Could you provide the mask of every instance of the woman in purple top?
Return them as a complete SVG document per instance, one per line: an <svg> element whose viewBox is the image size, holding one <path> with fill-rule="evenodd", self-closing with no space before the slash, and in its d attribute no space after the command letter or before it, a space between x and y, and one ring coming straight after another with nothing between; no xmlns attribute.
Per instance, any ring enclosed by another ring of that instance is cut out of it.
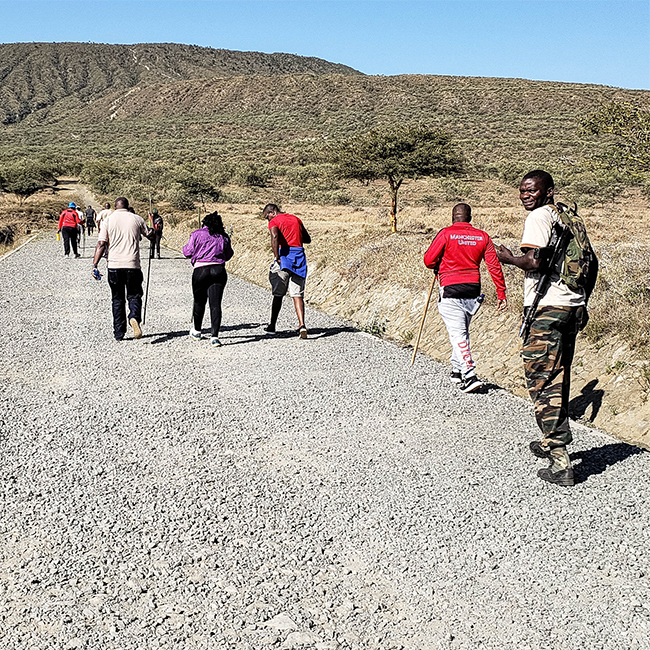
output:
<svg viewBox="0 0 650 650"><path fill-rule="evenodd" d="M201 340L201 330L206 304L209 298L211 322L211 345L218 347L222 345L218 338L222 314L221 305L224 289L227 282L227 274L225 268L225 262L231 259L233 255L230 239L224 229L221 217L216 211L205 216L202 222L203 227L193 232L188 242L182 249L184 256L190 258L194 269L192 277L192 287L194 300L193 309L193 325L188 333L193 340Z"/></svg>

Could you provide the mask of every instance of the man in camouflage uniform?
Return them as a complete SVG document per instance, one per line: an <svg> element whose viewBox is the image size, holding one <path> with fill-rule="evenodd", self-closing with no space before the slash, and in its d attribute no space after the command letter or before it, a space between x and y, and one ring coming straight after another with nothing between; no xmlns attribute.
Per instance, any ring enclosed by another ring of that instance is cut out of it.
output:
<svg viewBox="0 0 650 650"><path fill-rule="evenodd" d="M529 443L531 451L536 457L551 459L550 467L538 471L538 476L545 481L565 486L575 485L573 471L566 447L572 440L568 412L571 366L574 354L576 337L582 321L586 316L584 290L573 291L560 279L559 268L549 269L551 282L547 292L541 299L530 328L530 332L523 345L522 354L528 389L534 404L536 420L542 433L542 440ZM524 308L530 308L540 276L540 266L547 257L543 252L550 242L553 225L559 218L554 205L554 181L548 172L536 170L526 175L520 185L520 198L525 209L530 211L525 223L521 246L522 256L515 257L509 249L503 246L496 248L500 263L514 265L526 272L524 287Z"/></svg>

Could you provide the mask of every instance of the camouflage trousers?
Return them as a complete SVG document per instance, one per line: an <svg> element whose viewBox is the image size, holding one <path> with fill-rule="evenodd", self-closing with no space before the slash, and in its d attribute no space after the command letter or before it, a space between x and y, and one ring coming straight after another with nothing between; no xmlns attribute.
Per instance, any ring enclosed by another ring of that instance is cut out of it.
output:
<svg viewBox="0 0 650 650"><path fill-rule="evenodd" d="M529 336L522 349L522 354L528 389L533 402L537 423L542 433L542 444L550 450L555 471L567 468L571 466L566 447L572 440L568 413L571 365L573 360L578 329L576 315L576 308L547 306L538 309L532 324Z"/></svg>

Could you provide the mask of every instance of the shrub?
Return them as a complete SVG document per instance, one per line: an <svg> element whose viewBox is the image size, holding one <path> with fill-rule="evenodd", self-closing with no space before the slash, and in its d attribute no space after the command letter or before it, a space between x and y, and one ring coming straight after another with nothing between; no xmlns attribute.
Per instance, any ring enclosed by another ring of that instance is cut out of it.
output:
<svg viewBox="0 0 650 650"><path fill-rule="evenodd" d="M172 207L181 210L194 210L195 204L193 197L185 190L179 187L178 189L172 190L169 195L169 202Z"/></svg>

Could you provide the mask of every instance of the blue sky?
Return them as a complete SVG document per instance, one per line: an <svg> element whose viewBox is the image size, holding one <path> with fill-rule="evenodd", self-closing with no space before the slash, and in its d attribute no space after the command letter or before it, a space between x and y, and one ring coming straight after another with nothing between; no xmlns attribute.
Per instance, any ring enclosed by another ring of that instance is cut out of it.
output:
<svg viewBox="0 0 650 650"><path fill-rule="evenodd" d="M87 41L113 43L174 42L229 49L295 53L344 63L369 74L441 74L471 76L519 77L533 79L604 84L629 88L650 89L650 2L646 0L526 0L334 1L242 1L188 0L82 1L0 0L0 42L45 41Z"/></svg>

